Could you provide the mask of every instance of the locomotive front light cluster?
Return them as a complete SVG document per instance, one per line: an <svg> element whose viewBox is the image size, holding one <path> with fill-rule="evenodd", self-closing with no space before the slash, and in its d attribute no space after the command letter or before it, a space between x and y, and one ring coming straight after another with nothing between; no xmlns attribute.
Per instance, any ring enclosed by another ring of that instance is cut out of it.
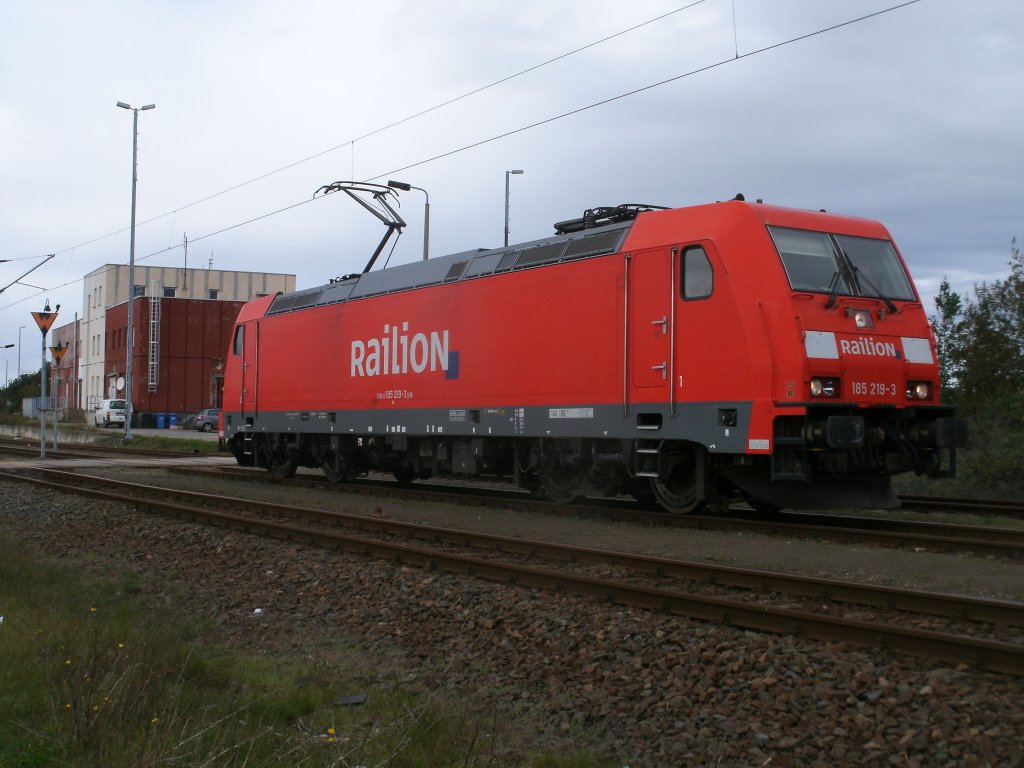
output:
<svg viewBox="0 0 1024 768"><path fill-rule="evenodd" d="M874 327L874 321L870 310L848 308L846 312L847 316L853 318L857 329L870 329Z"/></svg>
<svg viewBox="0 0 1024 768"><path fill-rule="evenodd" d="M931 382L925 381L908 381L906 387L906 396L907 400L930 400L932 392Z"/></svg>
<svg viewBox="0 0 1024 768"><path fill-rule="evenodd" d="M810 393L813 398L834 398L838 397L841 390L840 383L838 378L830 377L825 378L821 377L816 377L811 379L810 386Z"/></svg>

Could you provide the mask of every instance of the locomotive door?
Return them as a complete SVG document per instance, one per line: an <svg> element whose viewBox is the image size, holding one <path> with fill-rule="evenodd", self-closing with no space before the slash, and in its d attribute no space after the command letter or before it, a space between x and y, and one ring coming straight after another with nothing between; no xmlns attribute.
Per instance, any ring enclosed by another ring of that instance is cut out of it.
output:
<svg viewBox="0 0 1024 768"><path fill-rule="evenodd" d="M632 327L630 335L632 382L635 387L651 390L668 389L673 371L672 358L672 340L674 336L674 299L672 253L668 248L636 253L632 260L632 272L630 279L629 313ZM652 391L644 393L644 399L660 397L660 393Z"/></svg>
<svg viewBox="0 0 1024 768"><path fill-rule="evenodd" d="M247 419L255 420L257 413L258 359L258 338L259 322L254 322L241 326L244 333L242 340L242 356L241 393L240 398L243 424L249 423Z"/></svg>

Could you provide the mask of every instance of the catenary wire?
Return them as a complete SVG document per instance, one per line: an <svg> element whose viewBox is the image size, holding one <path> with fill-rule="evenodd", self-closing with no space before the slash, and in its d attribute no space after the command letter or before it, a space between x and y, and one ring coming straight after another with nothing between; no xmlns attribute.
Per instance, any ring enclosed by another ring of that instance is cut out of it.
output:
<svg viewBox="0 0 1024 768"><path fill-rule="evenodd" d="M453 104L546 66L632 32L703 3L708 0L694 0L687 4L559 55L516 72L378 128L359 136L229 187L225 189L140 222L135 226L140 227L209 201L333 152ZM86 246L128 231L131 227L125 227L71 247L54 252L59 255L76 248Z"/></svg>
<svg viewBox="0 0 1024 768"><path fill-rule="evenodd" d="M917 3L922 0L908 0L889 7L744 53L726 58L698 68L523 126L407 165L377 174L363 181L371 181L389 176L470 150L510 136L597 108L653 89L739 61L768 52L892 12ZM298 207L322 198L310 198L194 238L189 242L194 242L211 237ZM0 312L50 291L84 281L83 277L38 292L0 308ZM137 258L137 262L183 247L177 244Z"/></svg>

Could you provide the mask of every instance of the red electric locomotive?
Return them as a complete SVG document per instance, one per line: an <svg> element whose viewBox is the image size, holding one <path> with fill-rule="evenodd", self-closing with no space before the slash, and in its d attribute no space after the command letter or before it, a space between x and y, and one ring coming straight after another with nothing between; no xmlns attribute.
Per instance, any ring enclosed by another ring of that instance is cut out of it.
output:
<svg viewBox="0 0 1024 768"><path fill-rule="evenodd" d="M259 298L241 310L228 356L223 399L223 437L240 464L262 466L279 479L292 475L298 466L319 467L332 482L380 469L405 482L434 475L503 476L561 503L584 495L630 493L678 513L740 497L758 508L893 507L890 476L905 471L949 477L955 469L955 450L966 442L965 424L939 402L935 344L921 301L886 228L874 221L744 202L736 200L680 209L632 206L598 209L557 225L555 237L501 248L476 250L380 270L347 276L308 290ZM394 216L374 258L402 222L380 188L372 197Z"/></svg>

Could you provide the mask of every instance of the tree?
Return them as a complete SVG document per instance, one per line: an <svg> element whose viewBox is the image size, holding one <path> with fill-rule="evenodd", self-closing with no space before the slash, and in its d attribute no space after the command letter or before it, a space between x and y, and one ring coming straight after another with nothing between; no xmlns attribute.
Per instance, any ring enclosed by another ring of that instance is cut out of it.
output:
<svg viewBox="0 0 1024 768"><path fill-rule="evenodd" d="M962 317L962 301L960 295L952 291L948 279L944 277L934 301L939 314L930 318L935 336L940 375L941 395L944 402L956 403L956 389L960 379L959 361L962 356L958 348L958 339L957 330Z"/></svg>
<svg viewBox="0 0 1024 768"><path fill-rule="evenodd" d="M19 377L10 381L8 385L0 390L0 410L12 414L20 414L22 410L22 400L26 398L40 397L40 372L23 374Z"/></svg>
<svg viewBox="0 0 1024 768"><path fill-rule="evenodd" d="M956 325L948 352L957 379L956 384L960 403L970 409L990 410L994 405L1009 406L1018 419L1024 416L1024 257L1013 239L1011 249L1010 274L1006 279L974 286L975 299L967 301L961 321Z"/></svg>
<svg viewBox="0 0 1024 768"><path fill-rule="evenodd" d="M969 421L970 449L963 454L958 476L966 483L964 493L994 495L1017 499L1024 491L1024 477L1019 469L1024 465L1024 442L1019 438L1024 430L1024 258L1014 239L1011 243L1010 273L1006 279L975 285L973 297L962 297L950 290L948 280L944 279L935 300L938 314L930 318L935 332L944 399L955 404Z"/></svg>

